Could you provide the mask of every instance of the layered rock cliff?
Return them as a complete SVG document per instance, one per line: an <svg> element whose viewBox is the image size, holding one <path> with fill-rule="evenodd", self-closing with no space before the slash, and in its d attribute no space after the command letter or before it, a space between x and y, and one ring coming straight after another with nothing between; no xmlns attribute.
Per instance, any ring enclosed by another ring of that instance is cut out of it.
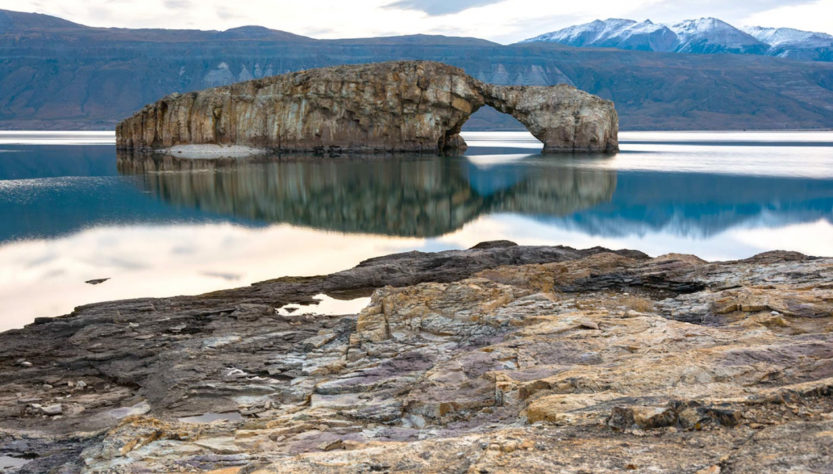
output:
<svg viewBox="0 0 833 474"><path fill-rule="evenodd" d="M179 145L203 144L242 145L278 151L421 152L441 152L464 149L466 144L458 134L471 114L485 104L516 117L545 145L544 152L614 152L618 150L618 119L612 103L565 85L545 87L498 86L485 84L465 74L461 69L435 62L408 61L322 68L259 79L182 95L173 94L147 106L117 126L117 146L121 149L159 150Z"/></svg>
<svg viewBox="0 0 833 474"><path fill-rule="evenodd" d="M724 130L829 129L833 120L833 109L819 105L833 103L832 63L814 63L762 56L669 54L601 48L575 48L549 43L502 45L480 39L429 35L319 41L285 32L249 27L221 31L93 28L61 22L60 26L43 25L44 15L5 12L9 20L0 30L0 129L96 130L115 127L118 121L172 91L192 91L307 69L353 63L416 59L441 61L464 69L468 74L481 81L495 84L536 85L568 84L616 101L621 127L636 130ZM480 112L465 124L472 130L519 129L508 116Z"/></svg>

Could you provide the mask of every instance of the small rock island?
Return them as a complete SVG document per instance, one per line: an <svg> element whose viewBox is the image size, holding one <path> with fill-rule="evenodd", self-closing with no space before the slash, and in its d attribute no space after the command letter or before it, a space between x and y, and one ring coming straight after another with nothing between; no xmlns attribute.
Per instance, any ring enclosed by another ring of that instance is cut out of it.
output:
<svg viewBox="0 0 833 474"><path fill-rule="evenodd" d="M475 111L486 104L516 118L537 138L543 142L545 153L574 152L618 152L618 117L613 103L567 85L545 86L502 86L483 83L464 73L461 69L437 62L417 61L399 61L315 69L248 81L186 94L172 94L144 108L116 126L117 149L137 151L158 151L181 145L234 145L279 152L331 152L370 153L403 152L446 153L465 150L466 144L459 134L462 126Z"/></svg>

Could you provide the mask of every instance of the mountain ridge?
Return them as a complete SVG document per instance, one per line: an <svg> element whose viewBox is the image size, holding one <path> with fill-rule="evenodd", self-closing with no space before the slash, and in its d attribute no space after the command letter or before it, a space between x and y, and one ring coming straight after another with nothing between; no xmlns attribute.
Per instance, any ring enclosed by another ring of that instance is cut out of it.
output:
<svg viewBox="0 0 833 474"><path fill-rule="evenodd" d="M626 50L704 54L721 54L725 53L773 56L806 61L833 61L833 36L827 34L786 28L774 28L755 26L737 28L717 18L706 17L687 20L670 25L654 23L649 20L638 22L630 19L612 18L571 26L526 39L519 43L552 42L577 47L609 47Z"/></svg>
<svg viewBox="0 0 833 474"><path fill-rule="evenodd" d="M325 66L401 60L434 60L457 66L481 81L501 85L552 85L565 83L615 102L623 130L786 129L833 129L833 63L799 61L759 55L703 55L634 51L604 48L580 48L544 42L503 45L480 39L432 35L322 40L256 27L235 28L225 32L194 30L138 30L94 28L27 14L17 14L15 21L28 27L0 27L0 129L64 130L79 129L112 129L115 124L148 104L174 92L184 93L246 80ZM467 130L523 130L522 126L507 115L483 107L466 125Z"/></svg>

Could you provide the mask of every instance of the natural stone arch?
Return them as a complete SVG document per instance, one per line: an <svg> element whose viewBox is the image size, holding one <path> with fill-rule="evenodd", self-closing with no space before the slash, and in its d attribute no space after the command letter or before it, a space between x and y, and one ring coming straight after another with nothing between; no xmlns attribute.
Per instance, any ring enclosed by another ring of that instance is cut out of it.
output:
<svg viewBox="0 0 833 474"><path fill-rule="evenodd" d="M254 80L182 95L174 94L146 107L117 126L117 148L125 150L157 150L189 144L243 145L280 152L449 152L466 148L459 132L473 112L485 104L517 118L544 144L544 152L614 152L618 150L618 120L612 103L565 85L548 87L498 86L483 83L465 74L461 69L440 63L421 61L402 61L317 69Z"/></svg>
<svg viewBox="0 0 833 474"><path fill-rule="evenodd" d="M612 103L568 85L544 86L500 86L488 84L481 84L481 90L486 104L500 111L511 115L519 121L539 140L544 144L543 153L578 152L601 152L610 153L618 151L618 117Z"/></svg>

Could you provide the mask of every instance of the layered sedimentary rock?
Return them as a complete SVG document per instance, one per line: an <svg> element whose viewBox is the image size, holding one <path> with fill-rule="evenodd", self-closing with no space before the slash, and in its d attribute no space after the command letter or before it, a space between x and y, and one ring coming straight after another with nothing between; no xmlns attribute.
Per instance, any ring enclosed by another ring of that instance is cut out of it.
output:
<svg viewBox="0 0 833 474"><path fill-rule="evenodd" d="M350 270L320 277L284 278L200 296L119 301L86 306L63 318L41 320L26 329L0 334L0 445L5 462L18 462L24 472L183 472L218 469L229 473L266 472L718 472L830 471L833 445L833 261L778 251L735 262L706 262L690 255L647 256L637 251L578 250L562 247L519 247L507 242L490 242L468 250L430 254L414 252L371 259ZM349 298L374 292L359 314L316 315L303 308L290 314L278 310L290 302L307 302L318 292Z"/></svg>
<svg viewBox="0 0 833 474"><path fill-rule="evenodd" d="M612 103L565 85L550 87L510 87L487 85L465 74L461 69L435 62L409 61L322 68L259 79L186 94L173 94L147 106L117 126L117 146L121 149L161 150L181 145L239 145L279 151L418 152L442 152L465 149L465 141L458 135L462 126L472 113L485 104L516 117L543 141L547 152L614 152L618 150L618 119Z"/></svg>

